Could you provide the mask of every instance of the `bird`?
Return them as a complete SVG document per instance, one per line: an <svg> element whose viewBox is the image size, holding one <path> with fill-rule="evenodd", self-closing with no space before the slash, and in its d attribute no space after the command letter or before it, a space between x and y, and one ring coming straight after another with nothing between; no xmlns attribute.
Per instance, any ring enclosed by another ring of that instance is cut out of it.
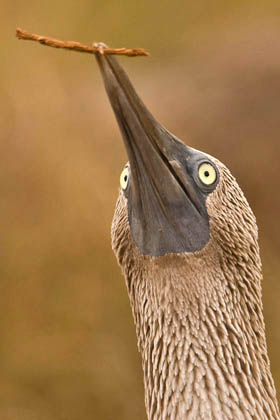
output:
<svg viewBox="0 0 280 420"><path fill-rule="evenodd" d="M100 52L96 57L103 79L105 87L121 132L128 158L120 177L120 187L111 228L112 246L126 283L136 329L137 343L142 359L146 413L149 420L207 419L211 420L240 419L279 419L279 412L267 349L261 290L262 274L256 219L239 185L227 167L216 158L189 146L172 134L155 119L137 94L125 71L116 58L102 53L105 44L100 43Z"/></svg>

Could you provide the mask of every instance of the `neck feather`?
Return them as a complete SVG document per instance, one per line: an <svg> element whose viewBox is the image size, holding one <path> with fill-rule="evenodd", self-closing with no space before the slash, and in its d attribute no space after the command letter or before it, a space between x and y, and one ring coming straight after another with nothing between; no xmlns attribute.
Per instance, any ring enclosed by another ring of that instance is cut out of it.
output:
<svg viewBox="0 0 280 420"><path fill-rule="evenodd" d="M132 250L130 250L130 264L123 267L137 330L138 346L141 353L144 373L145 401L149 419L196 419L200 418L215 419L279 419L274 385L270 371L267 353L261 298L261 267L260 260L237 264L216 251L211 250L211 246L199 255L166 256L159 260L141 257L141 264L137 264L138 258L131 258Z"/></svg>

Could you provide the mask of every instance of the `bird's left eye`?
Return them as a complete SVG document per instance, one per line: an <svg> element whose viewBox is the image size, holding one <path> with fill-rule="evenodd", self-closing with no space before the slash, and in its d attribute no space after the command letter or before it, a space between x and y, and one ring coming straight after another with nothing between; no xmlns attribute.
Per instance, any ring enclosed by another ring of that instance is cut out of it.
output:
<svg viewBox="0 0 280 420"><path fill-rule="evenodd" d="M128 167L125 167L122 172L120 176L120 184L122 189L125 190L127 188L129 177L129 171Z"/></svg>
<svg viewBox="0 0 280 420"><path fill-rule="evenodd" d="M203 163L199 166L198 173L199 177L202 183L208 186L209 185L211 185L216 181L217 177L216 169L209 163Z"/></svg>

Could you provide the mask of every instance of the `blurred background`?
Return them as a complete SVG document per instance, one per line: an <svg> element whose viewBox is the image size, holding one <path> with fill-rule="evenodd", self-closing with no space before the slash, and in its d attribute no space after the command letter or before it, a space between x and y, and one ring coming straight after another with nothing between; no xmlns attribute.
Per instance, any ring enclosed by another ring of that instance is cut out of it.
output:
<svg viewBox="0 0 280 420"><path fill-rule="evenodd" d="M0 256L0 418L10 420L145 419L141 364L136 345L135 331L124 281L111 250L110 227L119 185L119 176L127 157L95 60L89 55L53 49L14 38L17 26L32 32L65 40L74 40L89 44L94 41L103 41L113 47L144 47L152 53L150 58L120 58L147 107L167 128L190 145L214 155L226 164L236 177L257 216L264 272L263 297L269 351L276 387L280 389L280 286L279 275L280 223L279 166L280 100L280 0L204 1L121 1L79 0L38 2L34 0L28 2L1 0L0 132L0 204L1 251Z"/></svg>

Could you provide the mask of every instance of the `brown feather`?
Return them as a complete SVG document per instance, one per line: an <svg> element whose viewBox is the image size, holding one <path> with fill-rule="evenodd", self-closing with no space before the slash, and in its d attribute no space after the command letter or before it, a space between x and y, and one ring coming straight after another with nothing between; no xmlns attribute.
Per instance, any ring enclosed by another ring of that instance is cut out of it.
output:
<svg viewBox="0 0 280 420"><path fill-rule="evenodd" d="M139 349L141 353L144 374L145 398L148 419L279 419L276 395L267 352L261 293L262 276L258 242L258 231L255 218L242 191L228 169L216 159L212 158L221 173L218 186L208 197L206 203L210 218L211 238L203 250L193 253L171 254L160 257L141 256L131 237L127 213L127 202L121 190L119 195L112 225L112 246L125 277L135 322Z"/></svg>

